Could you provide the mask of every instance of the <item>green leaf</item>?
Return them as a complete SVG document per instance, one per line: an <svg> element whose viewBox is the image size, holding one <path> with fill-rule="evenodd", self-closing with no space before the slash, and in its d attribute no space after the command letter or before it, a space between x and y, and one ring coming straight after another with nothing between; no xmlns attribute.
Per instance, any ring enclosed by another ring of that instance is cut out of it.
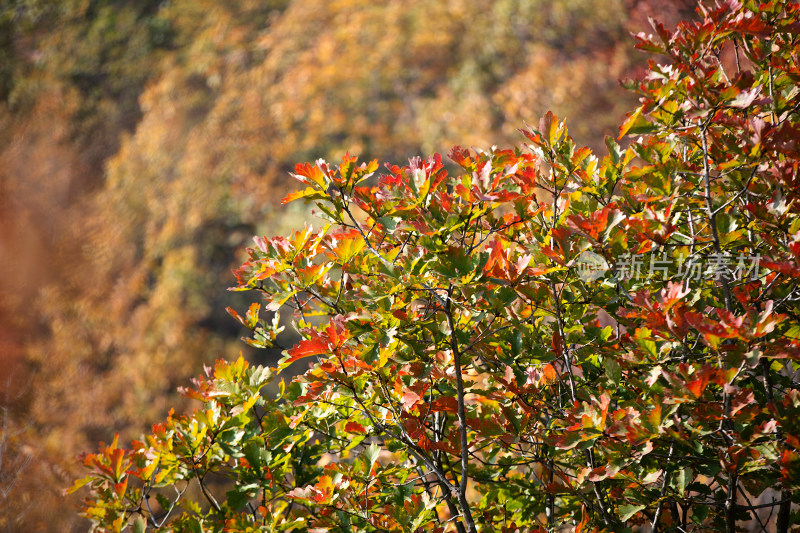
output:
<svg viewBox="0 0 800 533"><path fill-rule="evenodd" d="M247 503L257 492L259 488L258 485L252 484L248 484L237 488L226 493L226 500L229 507L233 510L241 510Z"/></svg>
<svg viewBox="0 0 800 533"><path fill-rule="evenodd" d="M372 443L363 451L362 456L367 466L367 472L371 471L377 460L380 454L381 449L376 443Z"/></svg>
<svg viewBox="0 0 800 533"><path fill-rule="evenodd" d="M686 487L693 477L693 470L689 467L684 467L678 471L676 478L676 490L679 495L683 497L686 491Z"/></svg>
<svg viewBox="0 0 800 533"><path fill-rule="evenodd" d="M155 495L156 499L161 507L164 509L169 509L172 507L173 503L174 502L170 501L165 495L158 493Z"/></svg>
<svg viewBox="0 0 800 533"><path fill-rule="evenodd" d="M146 522L141 516L137 516L133 524L133 530L132 528L133 533L144 533L146 529Z"/></svg>
<svg viewBox="0 0 800 533"><path fill-rule="evenodd" d="M707 517L710 511L710 507L702 505L695 505L692 509L691 520L695 523L699 525L704 524Z"/></svg>
<svg viewBox="0 0 800 533"><path fill-rule="evenodd" d="M620 520L624 522L628 520L637 513L647 507L644 505L639 505L623 504L618 507L619 517L620 515Z"/></svg>
<svg viewBox="0 0 800 533"><path fill-rule="evenodd" d="M621 368L614 358L610 357L606 357L603 362L604 369L607 377L613 382L617 385L619 385L621 378Z"/></svg>
<svg viewBox="0 0 800 533"><path fill-rule="evenodd" d="M640 328L635 331L634 337L639 346L648 354L653 358L657 357L658 352L656 343L651 339L652 333L648 328Z"/></svg>

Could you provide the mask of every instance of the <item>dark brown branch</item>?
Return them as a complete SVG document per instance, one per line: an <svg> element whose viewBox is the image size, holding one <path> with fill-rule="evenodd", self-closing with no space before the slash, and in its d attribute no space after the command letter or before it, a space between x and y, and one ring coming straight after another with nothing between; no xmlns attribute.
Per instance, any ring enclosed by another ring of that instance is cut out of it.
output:
<svg viewBox="0 0 800 533"><path fill-rule="evenodd" d="M445 312L450 333L450 345L453 353L456 381L458 412L461 447L460 453L461 457L461 475L459 483L458 498L467 528L470 533L477 533L477 531L466 496L469 473L468 469L469 463L469 448L465 409L464 386L462 372L461 352L456 336L456 329L452 311L452 285L449 290L445 308Z"/></svg>

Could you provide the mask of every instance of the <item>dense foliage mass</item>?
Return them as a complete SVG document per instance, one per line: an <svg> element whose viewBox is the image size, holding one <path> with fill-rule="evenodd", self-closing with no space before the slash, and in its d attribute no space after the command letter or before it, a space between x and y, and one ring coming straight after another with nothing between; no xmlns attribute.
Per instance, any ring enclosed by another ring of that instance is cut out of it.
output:
<svg viewBox="0 0 800 533"><path fill-rule="evenodd" d="M173 406L181 413L191 404L174 393L204 363L238 354L240 330L223 309L245 305L246 297L224 290L250 236L302 225L303 207L279 213L273 208L286 191L294 163L313 156L339 160L346 151L402 161L413 154L446 150L456 142L479 146L514 143L522 121L534 122L548 109L573 119L571 132L596 148L636 100L618 89L617 80L643 68L644 58L630 46L629 32L641 30L653 9L675 21L680 1L666 6L645 0L414 0L377 2L310 0L0 0L0 418L0 526L4 530L85 531L71 508L80 500L63 498L58 491L76 475L74 455L119 431L124 441L138 435ZM277 351L244 354L251 361L275 361Z"/></svg>
<svg viewBox="0 0 800 533"><path fill-rule="evenodd" d="M285 325L277 313L292 310L291 326L303 336L274 368L221 360L183 394L204 404L190 415L172 414L141 441L122 449L117 439L84 459L91 473L73 486L91 488L83 511L98 530L249 531L618 531L634 529L731 532L745 526L784 532L798 522L800 392L795 367L800 352L800 219L797 215L800 70L797 57L800 11L798 4L729 1L701 9L701 20L638 36L639 47L665 57L632 86L642 102L619 129L631 144L625 149L609 138L603 159L576 145L552 113L523 132L529 143L517 150L452 150L449 155L460 170L449 173L439 155L384 169L346 155L339 166L320 161L298 165L294 174L304 187L286 199L312 201L325 223L319 230L308 226L287 237L256 238L247 262L236 271L237 290L259 292L266 301L233 316L253 332L250 345L272 347ZM280 385L277 397L265 397L261 390L289 364L308 361L308 372Z"/></svg>

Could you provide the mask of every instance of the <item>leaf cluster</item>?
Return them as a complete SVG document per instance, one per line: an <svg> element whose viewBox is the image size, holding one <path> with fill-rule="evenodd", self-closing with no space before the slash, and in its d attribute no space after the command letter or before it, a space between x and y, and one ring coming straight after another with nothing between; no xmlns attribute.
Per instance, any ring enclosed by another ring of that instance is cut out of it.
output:
<svg viewBox="0 0 800 533"><path fill-rule="evenodd" d="M102 530L167 526L177 531L515 531L735 530L744 523L784 531L797 522L800 400L795 366L800 354L800 224L798 216L798 6L787 2L727 2L700 9L701 20L637 37L640 48L663 55L667 63L652 62L646 77L630 84L642 100L620 128L620 136L637 135L626 148L607 138L608 154L601 158L571 140L566 125L550 113L523 132L528 142L517 150L453 148L449 156L459 170L450 173L438 155L384 168L346 155L337 166L323 160L297 165L293 174L303 187L285 199L312 201L325 223L319 230L309 226L286 237L256 237L247 261L235 272L238 291L258 291L265 301L234 317L254 332L251 345L271 348L285 323L276 314L291 312L291 325L302 337L274 369L222 361L186 394L204 404L190 416L170 418L128 453L113 443L85 459L92 473L75 485L93 488L83 512ZM271 377L299 359L310 365L272 400L259 392ZM150 509L147 495L166 486L177 494ZM211 488L211 476L229 480L224 501ZM197 500L184 494L191 483L202 493Z"/></svg>

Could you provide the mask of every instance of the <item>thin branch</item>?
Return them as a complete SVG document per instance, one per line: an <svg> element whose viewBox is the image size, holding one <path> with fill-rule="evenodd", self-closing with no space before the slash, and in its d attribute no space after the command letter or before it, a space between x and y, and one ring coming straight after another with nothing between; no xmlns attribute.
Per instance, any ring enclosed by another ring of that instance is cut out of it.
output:
<svg viewBox="0 0 800 533"><path fill-rule="evenodd" d="M461 476L459 484L458 497L468 530L472 533L478 533L466 498L466 494L469 474L468 470L469 460L469 448L465 410L464 386L462 372L461 353L456 336L456 329L452 313L451 298L453 288L451 284L445 306L445 313L450 331L450 346L453 353L456 380L458 411L461 451Z"/></svg>
<svg viewBox="0 0 800 533"><path fill-rule="evenodd" d="M722 254L716 219L716 213L713 208L710 181L709 154L707 136L707 124L701 130L701 139L703 154L703 167L706 207L715 250L718 254ZM736 506L738 479L738 475L734 472L728 476L727 493L725 504L725 520L727 533L735 533L736 525ZM733 303L726 273L722 272L720 277L726 310L732 313ZM724 418L726 427L732 429L731 412L731 393L723 393Z"/></svg>
<svg viewBox="0 0 800 533"><path fill-rule="evenodd" d="M658 503L652 523L651 528L653 533L658 533L659 524L658 523L662 512L665 494L668 483L668 479L669 475L667 471L665 471ZM671 464L675 444L672 440L667 459L665 464Z"/></svg>

